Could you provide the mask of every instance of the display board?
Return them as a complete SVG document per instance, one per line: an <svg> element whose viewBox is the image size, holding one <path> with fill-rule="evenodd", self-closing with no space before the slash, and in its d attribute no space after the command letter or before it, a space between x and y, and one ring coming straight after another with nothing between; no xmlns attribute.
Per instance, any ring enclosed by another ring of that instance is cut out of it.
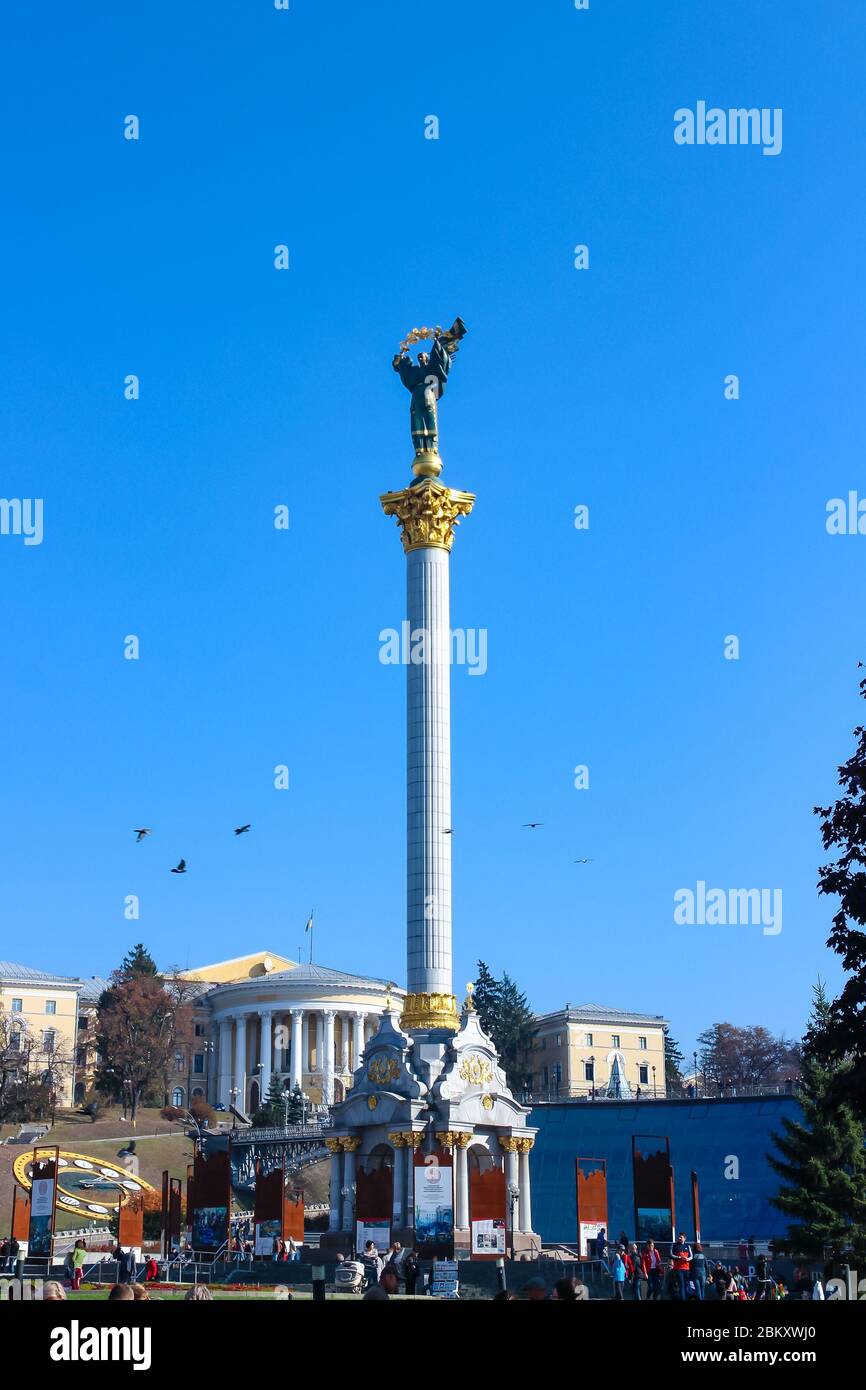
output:
<svg viewBox="0 0 866 1390"><path fill-rule="evenodd" d="M668 1137L635 1135L632 1139L632 1149L636 1240L641 1243L651 1238L657 1242L668 1242L674 1239L674 1182Z"/></svg>
<svg viewBox="0 0 866 1390"><path fill-rule="evenodd" d="M596 1253L595 1241L601 1231L607 1229L608 1215L606 1160L579 1157L575 1159L576 1179L576 1205L578 1250L580 1258L594 1258Z"/></svg>

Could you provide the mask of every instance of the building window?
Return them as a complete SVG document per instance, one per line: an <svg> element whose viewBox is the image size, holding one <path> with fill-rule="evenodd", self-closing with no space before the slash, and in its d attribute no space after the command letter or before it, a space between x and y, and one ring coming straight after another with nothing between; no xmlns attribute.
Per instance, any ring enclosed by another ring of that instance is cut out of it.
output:
<svg viewBox="0 0 866 1390"><path fill-rule="evenodd" d="M195 1037L201 1037L205 1036L206 1032L206 1025L202 1023L195 1023Z"/></svg>
<svg viewBox="0 0 866 1390"><path fill-rule="evenodd" d="M541 1050L546 1050L547 1042L546 1037L541 1037L538 1044Z"/></svg>
<svg viewBox="0 0 866 1390"><path fill-rule="evenodd" d="M593 1046L593 1033L586 1033L584 1041L585 1041L585 1045L590 1047Z"/></svg>
<svg viewBox="0 0 866 1390"><path fill-rule="evenodd" d="M621 1046L620 1035L616 1034L611 1034L611 1044L613 1048L618 1048Z"/></svg>
<svg viewBox="0 0 866 1390"><path fill-rule="evenodd" d="M543 1070L543 1085L546 1089L549 1085L549 1071L546 1065Z"/></svg>
<svg viewBox="0 0 866 1390"><path fill-rule="evenodd" d="M648 1084L648 1077L649 1069L647 1064L641 1064L638 1069L639 1071L639 1083L643 1085Z"/></svg>
<svg viewBox="0 0 866 1390"><path fill-rule="evenodd" d="M23 1002L21 998L13 998L12 1003L12 1012L19 1013L23 1011Z"/></svg>
<svg viewBox="0 0 866 1390"><path fill-rule="evenodd" d="M194 1074L204 1074L204 1053L196 1053L194 1057Z"/></svg>
<svg viewBox="0 0 866 1390"><path fill-rule="evenodd" d="M647 1050L647 1036L639 1036L638 1041L638 1045L640 1050Z"/></svg>
<svg viewBox="0 0 866 1390"><path fill-rule="evenodd" d="M197 1087L192 1091L193 1099L202 1098L204 1094L201 1087Z"/></svg>
<svg viewBox="0 0 866 1390"><path fill-rule="evenodd" d="M87 1062L87 1051L86 1047L79 1047L76 1052L76 1065L80 1067L86 1066Z"/></svg>
<svg viewBox="0 0 866 1390"><path fill-rule="evenodd" d="M54 1029L43 1030L42 1039L42 1050L47 1054L51 1054L55 1051L56 1041L56 1034Z"/></svg>
<svg viewBox="0 0 866 1390"><path fill-rule="evenodd" d="M586 1082L594 1082L594 1063L590 1061L584 1061L584 1074Z"/></svg>
<svg viewBox="0 0 866 1390"><path fill-rule="evenodd" d="M56 1014L56 1000L50 999L45 1001L45 1014L52 1015Z"/></svg>
<svg viewBox="0 0 866 1390"><path fill-rule="evenodd" d="M182 1087L176 1087L172 1092L172 1105L176 1107L182 1107L184 1102L184 1092Z"/></svg>
<svg viewBox="0 0 866 1390"><path fill-rule="evenodd" d="M21 1026L12 1028L10 1039L10 1050L14 1052L19 1052L21 1048L23 1033Z"/></svg>
<svg viewBox="0 0 866 1390"><path fill-rule="evenodd" d="M176 1051L174 1058L174 1067L177 1072L183 1072L185 1068L184 1057L182 1051Z"/></svg>
<svg viewBox="0 0 866 1390"><path fill-rule="evenodd" d="M562 1035L557 1033L556 1038L556 1046L561 1048L562 1044Z"/></svg>
<svg viewBox="0 0 866 1390"><path fill-rule="evenodd" d="M558 1087L562 1081L562 1066L560 1063L556 1063L554 1067L554 1082Z"/></svg>

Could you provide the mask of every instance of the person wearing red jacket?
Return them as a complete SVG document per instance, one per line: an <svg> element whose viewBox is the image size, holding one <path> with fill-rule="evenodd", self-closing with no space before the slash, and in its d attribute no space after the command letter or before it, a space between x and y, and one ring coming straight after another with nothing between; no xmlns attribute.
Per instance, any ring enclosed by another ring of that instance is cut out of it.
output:
<svg viewBox="0 0 866 1390"><path fill-rule="evenodd" d="M671 1252L672 1267L676 1283L677 1297L684 1301L686 1297L686 1283L692 1257L692 1252L686 1240L685 1235L681 1233L672 1247Z"/></svg>

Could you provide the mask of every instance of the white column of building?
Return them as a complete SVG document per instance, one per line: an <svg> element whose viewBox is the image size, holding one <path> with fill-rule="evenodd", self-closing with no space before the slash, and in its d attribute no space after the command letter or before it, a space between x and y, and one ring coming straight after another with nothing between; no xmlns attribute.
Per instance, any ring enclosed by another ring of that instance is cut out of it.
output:
<svg viewBox="0 0 866 1390"><path fill-rule="evenodd" d="M407 554L407 613L410 635L420 631L426 634L426 660L407 664L407 989L409 993L452 992L451 929L451 816L449 552L441 547L421 546Z"/></svg>
<svg viewBox="0 0 866 1390"><path fill-rule="evenodd" d="M364 1028L365 1014L358 1010L353 1016L352 1023L353 1027L352 1048L352 1070L357 1070L360 1065L364 1047Z"/></svg>
<svg viewBox="0 0 866 1390"><path fill-rule="evenodd" d="M521 1148L519 1159L519 1185L520 1189L519 1204L519 1231L524 1232L532 1232L532 1222L530 1172L529 1151L531 1144L527 1142Z"/></svg>
<svg viewBox="0 0 866 1390"><path fill-rule="evenodd" d="M291 1087L302 1086L302 1040L305 1030L304 1012L300 1009L292 1009L291 1014Z"/></svg>
<svg viewBox="0 0 866 1390"><path fill-rule="evenodd" d="M309 1016L308 1012L304 1011L303 1016L301 1054L301 1070L304 1075L310 1070ZM303 1086L303 1079L300 1084Z"/></svg>
<svg viewBox="0 0 866 1390"><path fill-rule="evenodd" d="M260 1042L259 1059L261 1063L260 1080L260 1103L263 1104L269 1090L272 1071L272 1050L273 1020L272 1011L264 1010L259 1013L260 1033Z"/></svg>
<svg viewBox="0 0 866 1390"><path fill-rule="evenodd" d="M321 1051L322 1087L323 1102L327 1105L333 1104L334 1092L334 1022L336 1011L331 1009L325 1009L322 1014L323 1022Z"/></svg>
<svg viewBox="0 0 866 1390"><path fill-rule="evenodd" d="M217 1051L217 1076L216 1099L227 1106L230 1102L231 1074L231 1036L232 1022L231 1018L224 1018L217 1023L218 1034Z"/></svg>
<svg viewBox="0 0 866 1390"><path fill-rule="evenodd" d="M341 1213L342 1163L344 1155L340 1149L331 1153L331 1162L329 1196L330 1211L329 1216L329 1229L333 1231L339 1230L341 1225Z"/></svg>
<svg viewBox="0 0 866 1390"><path fill-rule="evenodd" d="M237 1093L234 1098L234 1104L243 1111L245 1106L246 1050L246 1015L241 1014L236 1017L235 1024L235 1053L233 1079L233 1088Z"/></svg>
<svg viewBox="0 0 866 1390"><path fill-rule="evenodd" d="M340 1014L341 1038L341 1074L346 1074L349 1070L349 1015L345 1013Z"/></svg>

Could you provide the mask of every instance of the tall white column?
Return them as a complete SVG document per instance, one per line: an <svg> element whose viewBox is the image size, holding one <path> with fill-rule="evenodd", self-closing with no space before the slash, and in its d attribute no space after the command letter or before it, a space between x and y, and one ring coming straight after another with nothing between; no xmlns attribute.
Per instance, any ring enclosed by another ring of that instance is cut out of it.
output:
<svg viewBox="0 0 866 1390"><path fill-rule="evenodd" d="M245 1093L246 1069L246 1015L238 1015L235 1024L235 1052L233 1086L238 1091L234 1099L236 1107L241 1111L245 1111L246 1098Z"/></svg>
<svg viewBox="0 0 866 1390"><path fill-rule="evenodd" d="M227 1107L230 1101L231 1075L231 1037L232 1023L231 1018L225 1018L217 1023L218 1032L217 1055L217 1077L216 1098Z"/></svg>
<svg viewBox="0 0 866 1390"><path fill-rule="evenodd" d="M302 1059L301 1050L305 1023L303 1011L299 1009L292 1009L291 1014L291 1087L302 1086Z"/></svg>
<svg viewBox="0 0 866 1390"><path fill-rule="evenodd" d="M272 1042L273 1026L272 1011L265 1010L260 1012L259 1016L260 1030L260 1054L259 1059L261 1063L260 1082L260 1103L263 1104L267 1096L270 1085L272 1070Z"/></svg>
<svg viewBox="0 0 866 1390"><path fill-rule="evenodd" d="M352 1049L352 1071L359 1069L364 1048L364 1026L365 1014L359 1010L353 1016L352 1022L353 1026Z"/></svg>
<svg viewBox="0 0 866 1390"><path fill-rule="evenodd" d="M404 1147L395 1145L394 1150L392 1223L394 1227L402 1227L406 1224L405 1219L405 1196L406 1182L405 1171L406 1151Z"/></svg>
<svg viewBox="0 0 866 1390"><path fill-rule="evenodd" d="M410 661L407 667L407 986L409 993L452 992L451 931L451 833L451 815L449 551L426 546L407 553L407 612L411 642L422 641L413 634L426 633L426 660Z"/></svg>
<svg viewBox="0 0 866 1390"><path fill-rule="evenodd" d="M343 1202L342 1230L347 1231L352 1231L353 1223L355 1170L355 1150L345 1150L343 1157L343 1163L342 1188L348 1189Z"/></svg>
<svg viewBox="0 0 866 1390"><path fill-rule="evenodd" d="M468 1160L467 1147L457 1142L454 1153L456 1192L455 1226L462 1231L469 1228Z"/></svg>
<svg viewBox="0 0 866 1390"><path fill-rule="evenodd" d="M306 1010L303 1013L302 1036L301 1051L301 1068L302 1074L306 1074L310 1069L309 1015ZM303 1079L300 1084L303 1086Z"/></svg>
<svg viewBox="0 0 866 1390"><path fill-rule="evenodd" d="M326 1105L332 1105L334 1096L334 1028L335 1010L325 1009L322 1014L323 1021L321 1050L322 1054L322 1088L323 1100Z"/></svg>
<svg viewBox="0 0 866 1390"><path fill-rule="evenodd" d="M340 1015L341 1038L341 1074L346 1074L349 1070L349 1015L345 1013Z"/></svg>
<svg viewBox="0 0 866 1390"><path fill-rule="evenodd" d="M531 1190L530 1179L529 1144L526 1144L521 1150L519 1157L519 1185L520 1189L519 1206L519 1231L524 1232L532 1232Z"/></svg>
<svg viewBox="0 0 866 1390"><path fill-rule="evenodd" d="M329 1230L336 1231L340 1229L341 1221L341 1212L342 1162L344 1156L341 1149L331 1154L331 1162L329 1196L330 1211L329 1216Z"/></svg>

